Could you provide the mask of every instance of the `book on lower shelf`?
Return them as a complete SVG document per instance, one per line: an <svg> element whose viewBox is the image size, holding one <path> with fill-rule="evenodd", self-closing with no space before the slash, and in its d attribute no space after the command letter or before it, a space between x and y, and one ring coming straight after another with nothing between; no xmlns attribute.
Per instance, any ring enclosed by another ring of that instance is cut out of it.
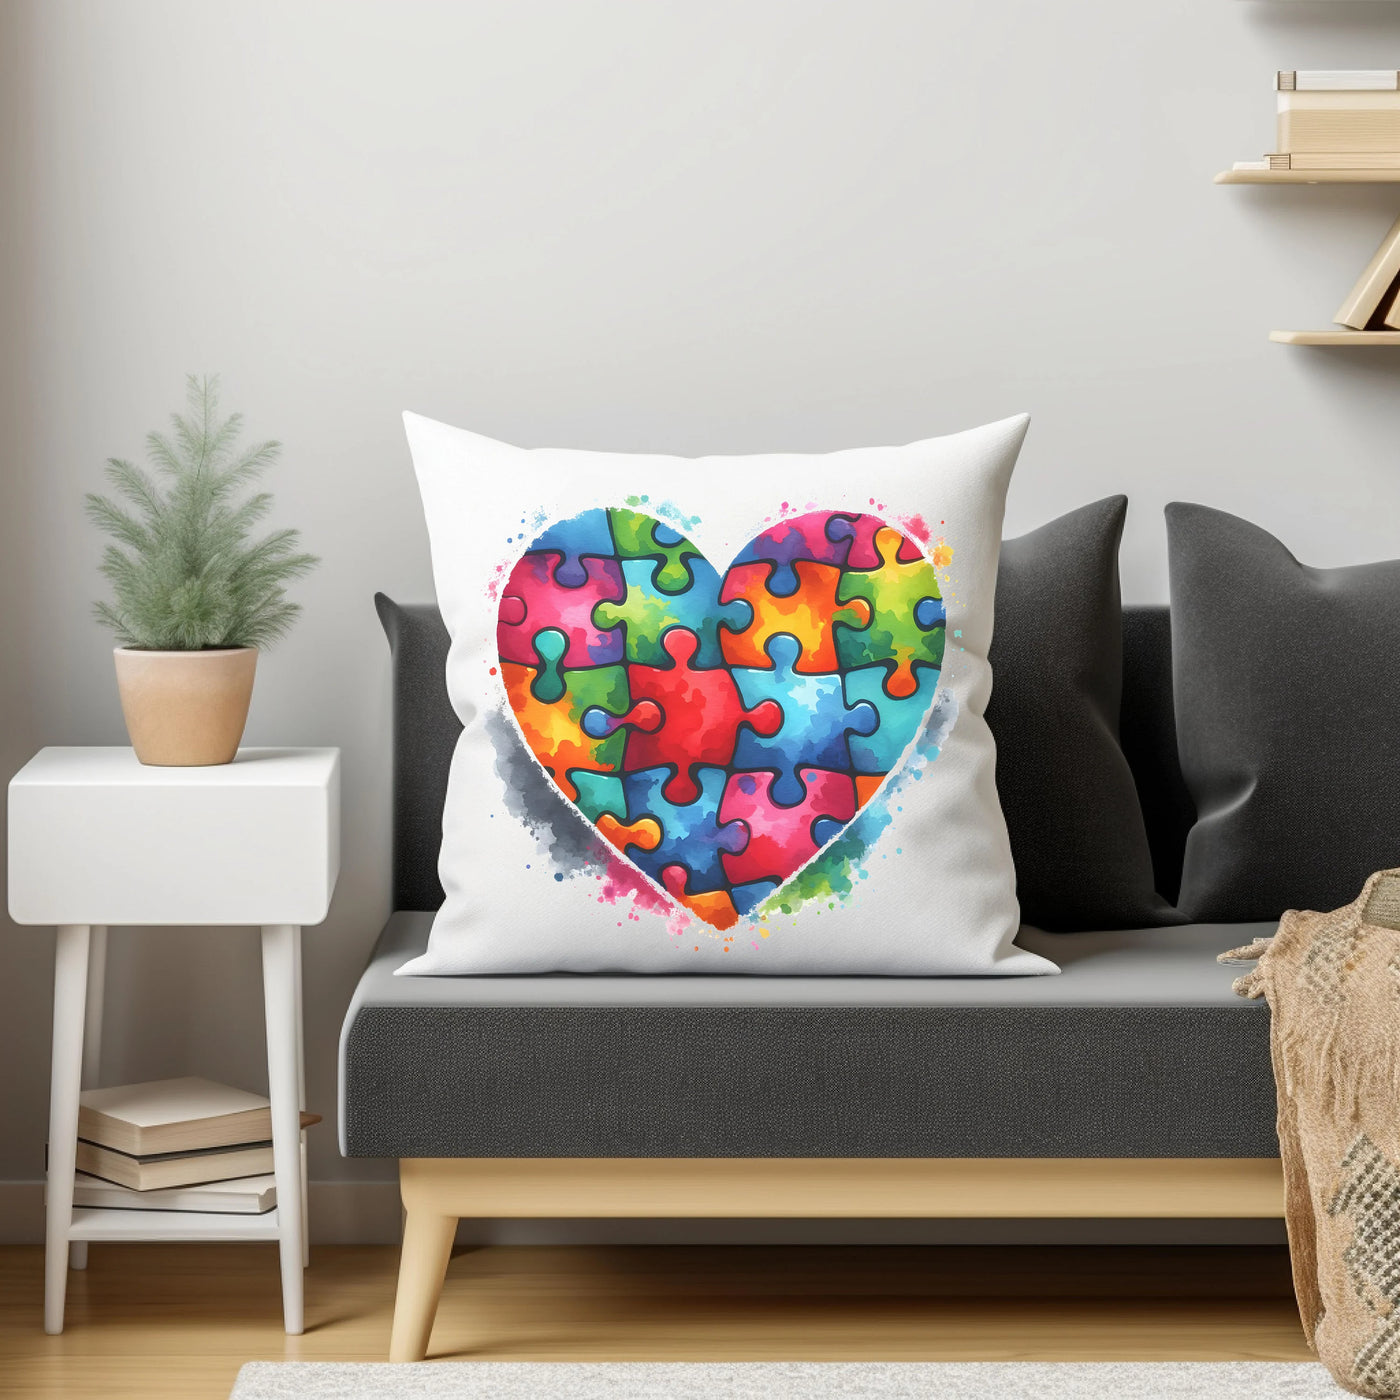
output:
<svg viewBox="0 0 1400 1400"><path fill-rule="evenodd" d="M271 1110L268 1097L200 1078L186 1077L87 1090L80 1093L76 1161L78 1171L116 1189L142 1193L178 1191L205 1185L265 1176L273 1171ZM149 1196L145 1209L198 1209L193 1206L165 1207ZM300 1113L302 1130L320 1121L319 1115Z"/></svg>
<svg viewBox="0 0 1400 1400"><path fill-rule="evenodd" d="M273 1151L271 1142L204 1150L191 1153L154 1154L139 1156L123 1153L79 1139L77 1144L76 1163L78 1171L139 1191L171 1188L270 1173L273 1169Z"/></svg>
<svg viewBox="0 0 1400 1400"><path fill-rule="evenodd" d="M78 1138L133 1155L180 1152L265 1141L271 1138L270 1102L268 1097L198 1077L184 1077L86 1090L79 1095Z"/></svg>
<svg viewBox="0 0 1400 1400"><path fill-rule="evenodd" d="M275 1162L271 1140L184 1152L145 1154L129 1154L80 1138L76 1145L76 1166L79 1171L139 1191L178 1187L271 1173ZM301 1127L306 1128L321 1120L317 1115L302 1113Z"/></svg>
<svg viewBox="0 0 1400 1400"><path fill-rule="evenodd" d="M137 1190L79 1172L75 1178L74 1207L233 1214L265 1214L276 1205L275 1179L271 1173L167 1189Z"/></svg>

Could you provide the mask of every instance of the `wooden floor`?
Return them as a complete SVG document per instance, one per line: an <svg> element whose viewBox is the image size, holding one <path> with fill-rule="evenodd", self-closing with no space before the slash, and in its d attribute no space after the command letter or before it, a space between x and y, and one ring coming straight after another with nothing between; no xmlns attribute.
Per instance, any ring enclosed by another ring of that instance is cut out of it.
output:
<svg viewBox="0 0 1400 1400"><path fill-rule="evenodd" d="M1002 1247L966 1248L495 1248L460 1252L450 1268L431 1355L502 1360L857 1360L1149 1360L1306 1360L1283 1248ZM258 1244L92 1245L88 1272L70 1275L67 1332L50 1338L41 1331L42 1253L38 1247L0 1247L0 1395L32 1397L162 1397L225 1400L241 1362L252 1359L383 1360L386 1356L397 1251L387 1247L318 1247L307 1276L307 1334L287 1339L280 1330L275 1246Z"/></svg>

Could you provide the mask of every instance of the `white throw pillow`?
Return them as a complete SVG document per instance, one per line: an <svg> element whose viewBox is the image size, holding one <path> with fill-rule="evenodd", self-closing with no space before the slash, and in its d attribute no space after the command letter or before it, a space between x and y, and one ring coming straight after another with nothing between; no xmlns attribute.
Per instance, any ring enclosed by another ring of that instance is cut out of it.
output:
<svg viewBox="0 0 1400 1400"><path fill-rule="evenodd" d="M439 604L452 639L446 683L464 727L452 763L439 868L446 895L425 954L399 970L410 975L575 972L946 975L1053 973L1050 962L1011 946L1019 923L1014 871L994 780L994 745L982 714L992 685L988 654L1005 491L1028 420L1024 416L909 446L799 455L691 459L513 447L407 413L405 423L427 517Z"/></svg>

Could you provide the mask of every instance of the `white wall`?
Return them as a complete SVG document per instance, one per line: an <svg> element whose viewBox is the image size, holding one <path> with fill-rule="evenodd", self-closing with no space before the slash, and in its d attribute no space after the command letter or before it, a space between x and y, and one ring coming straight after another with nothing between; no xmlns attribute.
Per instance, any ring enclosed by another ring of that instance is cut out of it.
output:
<svg viewBox="0 0 1400 1400"><path fill-rule="evenodd" d="M1391 556L1400 548L1400 355L1288 349L1266 342L1269 327L1324 325L1400 204L1396 188L1212 188L1213 172L1271 147L1272 69L1400 63L1400 6L953 0L756 0L446 3L7 0L0 8L0 588L0 755L10 772L39 744L123 742L107 640L88 618L100 545L79 508L108 454L137 455L143 433L178 405L185 371L215 369L253 432L285 441L276 519L298 525L325 564L299 591L307 616L290 640L263 660L247 736L251 743L335 743L345 750L344 870L330 920L307 935L308 1056L312 1106L333 1114L336 1034L350 990L388 907L387 657L369 599L377 587L409 601L431 596L426 541L397 415L406 406L520 443L696 452L827 448L921 437L1028 408L1035 418L1011 500L1013 530L1120 489L1133 499L1123 567L1129 599L1165 597L1163 502L1202 500L1258 519L1319 565ZM159 931L115 938L105 1073L112 1079L197 1071L256 1087L265 1081L254 936ZM35 1181L43 1155L51 934L4 926L0 945L0 1181ZM314 1134L313 1176L325 1181L387 1180L389 1164L340 1161L330 1126Z"/></svg>

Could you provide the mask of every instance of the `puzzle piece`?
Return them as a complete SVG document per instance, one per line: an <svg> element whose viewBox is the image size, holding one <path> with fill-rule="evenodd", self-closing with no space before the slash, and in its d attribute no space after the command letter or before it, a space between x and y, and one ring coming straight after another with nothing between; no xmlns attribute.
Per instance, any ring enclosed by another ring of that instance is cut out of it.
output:
<svg viewBox="0 0 1400 1400"><path fill-rule="evenodd" d="M618 560L588 557L582 560L588 582L580 587L566 587L558 581L561 554L526 552L517 563L504 587L498 618L497 647L501 660L529 666L537 665L533 638L543 630L558 629L567 638L567 647L562 659L564 667L577 668L622 663L624 654L622 629L601 630L591 621L594 608L604 601L621 602L624 596L624 582Z"/></svg>
<svg viewBox="0 0 1400 1400"><path fill-rule="evenodd" d="M631 844L644 851L654 850L662 840L660 826L655 820L648 818L625 825L610 813L604 813L595 821L599 831L609 841L620 850L625 850Z"/></svg>
<svg viewBox="0 0 1400 1400"><path fill-rule="evenodd" d="M838 566L846 564L849 544L834 534L835 523L848 524L858 518L821 511L780 521L757 536L736 555L733 563L770 562L776 566L768 582L768 590L776 596L791 596L799 586L798 577L792 566L798 559Z"/></svg>
<svg viewBox="0 0 1400 1400"><path fill-rule="evenodd" d="M946 620L946 609L942 597L921 599L915 609L915 619L918 626L925 631L931 630Z"/></svg>
<svg viewBox="0 0 1400 1400"><path fill-rule="evenodd" d="M556 581L564 587L575 588L584 586L590 578L583 556L612 557L615 551L606 509L589 509L568 520L553 524L533 541L530 547L531 552L559 552L561 560L555 575Z"/></svg>
<svg viewBox="0 0 1400 1400"><path fill-rule="evenodd" d="M672 777L670 768L655 768L623 775L628 820L635 825L649 819L659 825L660 841L652 848L628 851L629 858L658 883L662 883L666 867L681 866L688 872L690 894L705 893L723 888L726 883L720 855L742 852L749 836L741 822L720 822L718 812L728 773L721 767L701 767L693 802L673 802L665 791Z"/></svg>
<svg viewBox="0 0 1400 1400"><path fill-rule="evenodd" d="M799 583L793 595L774 595L766 584L776 567L768 563L735 564L727 573L721 594L721 601L747 600L753 608L753 623L741 633L722 628L719 637L724 660L731 666L766 668L770 665L765 650L774 634L792 635L799 643L800 654L796 670L805 673L835 672L838 668L838 651L834 628L837 623L864 629L871 620L871 606L865 597L854 597L846 607L838 606L838 588L844 579L840 568L800 559L792 565Z"/></svg>
<svg viewBox="0 0 1400 1400"><path fill-rule="evenodd" d="M581 723L584 732L592 738L601 739L608 737L624 726L631 726L643 732L652 733L660 727L663 717L658 706L649 699L636 702L625 714L617 715L600 708L591 708L584 712Z"/></svg>
<svg viewBox="0 0 1400 1400"><path fill-rule="evenodd" d="M874 547L874 535L885 523L878 517L863 513L855 516L832 519L830 529L834 539L846 541L846 555L842 562L848 569L867 570L878 568L881 561Z"/></svg>
<svg viewBox="0 0 1400 1400"><path fill-rule="evenodd" d="M748 916L779 888L778 882L769 880L752 882L733 886L729 892L735 908L741 916Z"/></svg>
<svg viewBox="0 0 1400 1400"><path fill-rule="evenodd" d="M741 725L749 725L759 734L772 736L783 722L783 711L773 699L761 699L751 706L742 701L733 674L727 669L703 670L692 665L699 643L696 633L677 627L664 632L661 645L672 663L666 667L628 666L628 684L633 701L652 700L662 712L661 727L650 733L635 729L628 735L623 766L628 773L671 765L675 774L667 786L666 797L677 804L695 801L697 790L693 769L700 765L727 766L733 762Z"/></svg>
<svg viewBox="0 0 1400 1400"><path fill-rule="evenodd" d="M689 560L703 558L694 546L673 530L648 515L620 508L609 508L608 515L616 554L621 559L655 559L662 562L655 576L656 587L666 594L682 593L692 582L692 573Z"/></svg>
<svg viewBox="0 0 1400 1400"><path fill-rule="evenodd" d="M610 814L620 822L626 822L626 801L622 779L619 775L583 770L571 770L568 775L577 792L574 803L587 818L596 825L603 814Z"/></svg>
<svg viewBox="0 0 1400 1400"><path fill-rule="evenodd" d="M855 815L855 788L850 774L803 768L798 775L806 790L803 800L797 805L778 803L773 793L774 775L768 772L737 772L729 775L718 812L721 822L742 822L748 830L748 843L741 852L724 854L720 860L732 886L764 881L783 882L816 853L821 843L814 836L815 823L824 818L845 824Z"/></svg>
<svg viewBox="0 0 1400 1400"><path fill-rule="evenodd" d="M554 702L540 701L532 691L538 674L534 668L503 661L501 671L509 701L528 745L567 798L575 803L580 795L571 775L573 769L604 773L620 770L627 737L621 730L601 739L589 735L583 728L583 715L595 707L621 716L632 708L628 697L627 670L623 665L563 671L564 693Z"/></svg>
<svg viewBox="0 0 1400 1400"><path fill-rule="evenodd" d="M745 704L754 707L767 701L779 705L783 715L782 725L774 734L739 733L732 766L743 770L772 769L776 774L774 800L791 805L804 800L798 771L802 766L848 772L852 767L847 735L873 735L880 720L876 709L865 701L848 706L839 674L803 675L795 669L800 649L796 638L780 633L769 641L767 653L770 669L737 668L731 673Z"/></svg>
<svg viewBox="0 0 1400 1400"><path fill-rule="evenodd" d="M908 696L894 697L885 691L886 668L879 664L847 671L843 678L845 698L848 705L867 703L879 713L879 727L868 735L851 735L849 749L853 769L862 774L883 774L895 767L908 744L921 730L939 683L940 671L931 667L921 666L915 671L916 690Z"/></svg>
<svg viewBox="0 0 1400 1400"><path fill-rule="evenodd" d="M662 882L670 895L705 922L722 931L732 927L738 920L738 912L728 892L721 890L711 892L687 893L687 878L690 872L683 866L673 865L665 868L662 873Z"/></svg>
<svg viewBox="0 0 1400 1400"><path fill-rule="evenodd" d="M626 592L622 603L608 602L596 606L592 620L601 629L623 628L627 663L663 667L669 661L662 645L662 635L668 627L679 626L695 633L700 640L695 661L697 668L714 669L724 665L719 639L719 622L738 632L752 624L752 609L746 601L720 602L721 577L709 562L698 554L690 562L692 581L688 590L678 593L662 591L655 579L664 566L656 559L625 559L621 563Z"/></svg>
<svg viewBox="0 0 1400 1400"><path fill-rule="evenodd" d="M565 689L561 664L567 648L568 640L564 633L555 628L549 628L536 633L532 639L532 644L539 658L538 673L532 685L532 692L537 699L547 703L552 703L562 698Z"/></svg>
<svg viewBox="0 0 1400 1400"><path fill-rule="evenodd" d="M836 648L842 669L849 670L875 663L892 663L884 688L891 697L913 696L918 686L914 669L916 665L941 667L944 647L944 628L940 625L926 631L918 623L917 612L924 599L941 599L936 573L931 563L921 557L917 562L902 562L898 557L903 537L889 526L876 531L875 546L882 560L878 570L843 572L836 595L841 601L865 600L871 607L870 625L860 632L846 626L836 637Z"/></svg>
<svg viewBox="0 0 1400 1400"><path fill-rule="evenodd" d="M833 517L829 532L835 540L849 540L849 550L842 562L847 569L868 571L880 568L881 559L875 544L875 538L881 528L890 528L879 516L863 514L843 517ZM902 562L914 562L923 557L917 542L903 535L897 557Z"/></svg>

